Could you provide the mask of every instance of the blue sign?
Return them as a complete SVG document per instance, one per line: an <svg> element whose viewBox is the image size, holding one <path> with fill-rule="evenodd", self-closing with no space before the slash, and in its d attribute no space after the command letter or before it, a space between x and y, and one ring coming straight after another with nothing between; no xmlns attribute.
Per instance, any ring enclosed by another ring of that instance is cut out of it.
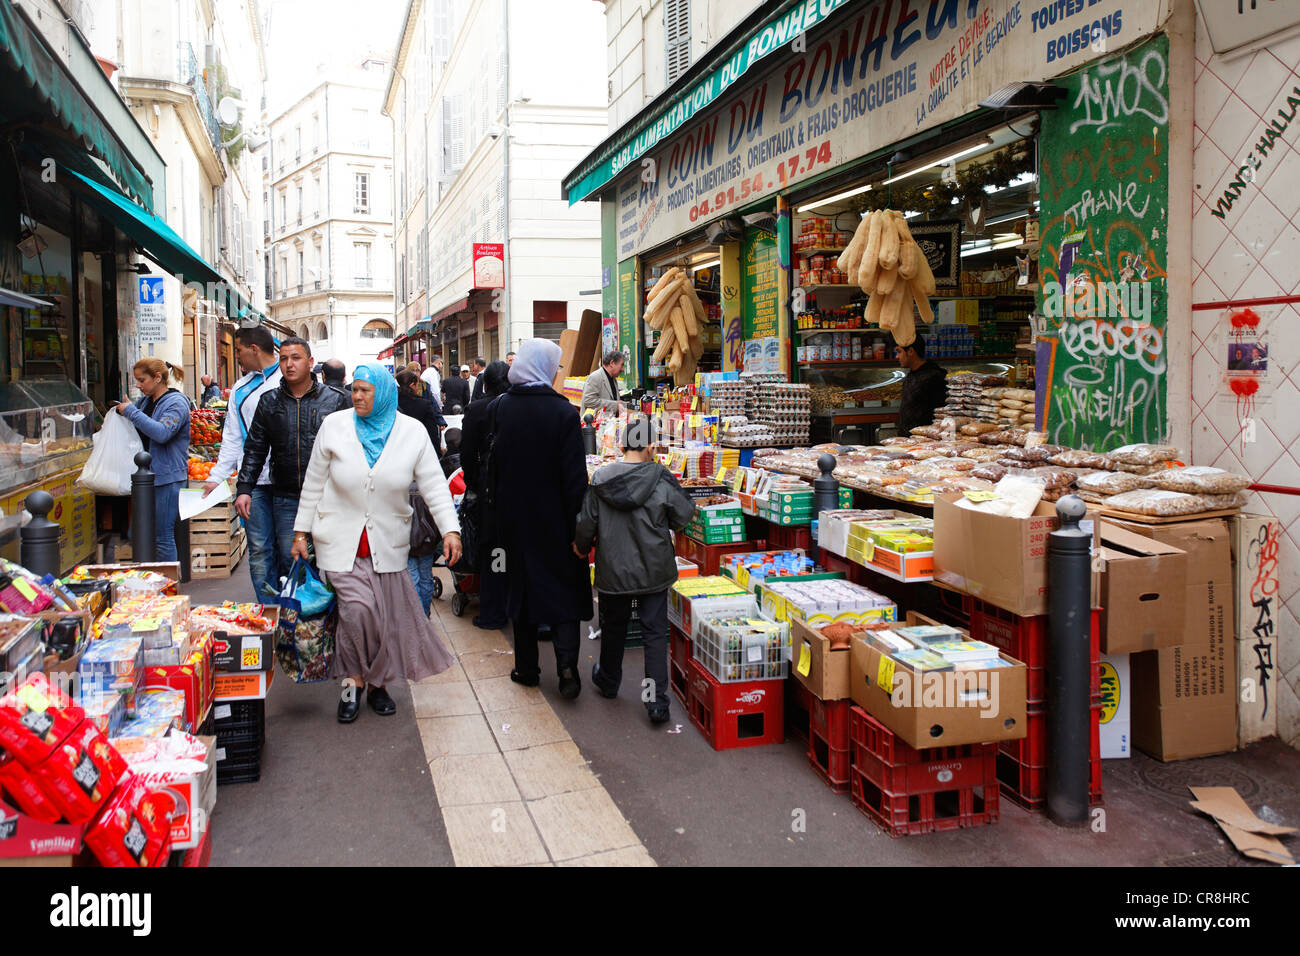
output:
<svg viewBox="0 0 1300 956"><path fill-rule="evenodd" d="M164 297L163 277L145 276L139 278L138 299L141 304L163 303Z"/></svg>

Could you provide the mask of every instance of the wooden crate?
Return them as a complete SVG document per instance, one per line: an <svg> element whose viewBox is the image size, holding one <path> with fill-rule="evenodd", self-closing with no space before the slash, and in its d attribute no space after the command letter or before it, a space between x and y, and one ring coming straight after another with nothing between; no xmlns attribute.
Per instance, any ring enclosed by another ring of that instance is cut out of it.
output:
<svg viewBox="0 0 1300 956"><path fill-rule="evenodd" d="M226 535L222 541L210 541L206 539L218 537L214 535L205 535L203 540L197 540L195 535L191 533L191 579L198 580L228 578L247 549L247 538L242 528L237 528L234 534Z"/></svg>
<svg viewBox="0 0 1300 956"><path fill-rule="evenodd" d="M202 514L190 519L190 532L192 540L212 535L223 535L228 538L237 531L242 531L242 525L232 502L225 502L210 509Z"/></svg>

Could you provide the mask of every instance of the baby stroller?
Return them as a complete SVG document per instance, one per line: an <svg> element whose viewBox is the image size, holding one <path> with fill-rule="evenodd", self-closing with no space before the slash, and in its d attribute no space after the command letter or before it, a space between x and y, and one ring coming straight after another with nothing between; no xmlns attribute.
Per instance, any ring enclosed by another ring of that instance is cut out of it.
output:
<svg viewBox="0 0 1300 956"><path fill-rule="evenodd" d="M475 556L476 536L477 529L472 518L468 518L469 509L465 507L466 487L462 469L456 469L448 479L448 485L461 520L462 558L454 567L446 563L445 555L440 555L435 567L445 567L451 572L454 592L451 599L452 612L458 617L463 616L472 596L479 594L479 578L473 562L469 559ZM439 581L435 596L441 595L441 586Z"/></svg>

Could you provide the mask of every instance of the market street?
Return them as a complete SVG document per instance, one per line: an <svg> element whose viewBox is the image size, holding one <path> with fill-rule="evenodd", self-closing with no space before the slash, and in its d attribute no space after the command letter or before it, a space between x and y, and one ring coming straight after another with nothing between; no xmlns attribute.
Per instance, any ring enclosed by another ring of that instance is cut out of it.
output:
<svg viewBox="0 0 1300 956"><path fill-rule="evenodd" d="M280 675L267 699L267 737L260 782L222 787L214 816L214 865L728 865L862 865L1257 866L1232 849L1212 821L1190 809L1188 786L1233 786L1264 819L1287 821L1300 817L1300 753L1273 739L1224 756L1161 765L1144 754L1104 762L1105 833L1066 830L1003 799L998 824L895 841L812 774L801 741L719 753L712 750L675 699L668 731L649 724L627 685L641 670L641 650L628 650L622 696L609 701L594 693L587 678L598 646L583 627L583 694L573 703L559 698L543 645L543 681L538 691L510 684L509 637L481 630L450 612L450 581L434 607L435 623L458 653L459 665L419 686L391 689L400 709L392 720L365 711L354 726L334 721L335 683L296 687ZM184 589L203 600L246 598L247 578L237 572L229 581L195 582ZM801 810L807 828L793 829Z"/></svg>

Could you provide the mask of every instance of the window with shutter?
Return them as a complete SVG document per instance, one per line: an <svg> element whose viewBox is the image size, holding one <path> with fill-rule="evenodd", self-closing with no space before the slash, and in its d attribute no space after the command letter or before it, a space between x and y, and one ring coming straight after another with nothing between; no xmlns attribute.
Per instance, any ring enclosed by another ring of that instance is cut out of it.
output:
<svg viewBox="0 0 1300 956"><path fill-rule="evenodd" d="M664 16L666 51L666 84L670 85L686 72L690 65L690 0L664 0Z"/></svg>
<svg viewBox="0 0 1300 956"><path fill-rule="evenodd" d="M506 203L505 198L506 190L505 179L504 175L498 178L496 189L496 224L495 231L497 236L504 242L506 230Z"/></svg>
<svg viewBox="0 0 1300 956"><path fill-rule="evenodd" d="M503 30L503 36L500 48L497 53L496 68L496 110L498 114L505 110L507 97L506 80L506 50Z"/></svg>

